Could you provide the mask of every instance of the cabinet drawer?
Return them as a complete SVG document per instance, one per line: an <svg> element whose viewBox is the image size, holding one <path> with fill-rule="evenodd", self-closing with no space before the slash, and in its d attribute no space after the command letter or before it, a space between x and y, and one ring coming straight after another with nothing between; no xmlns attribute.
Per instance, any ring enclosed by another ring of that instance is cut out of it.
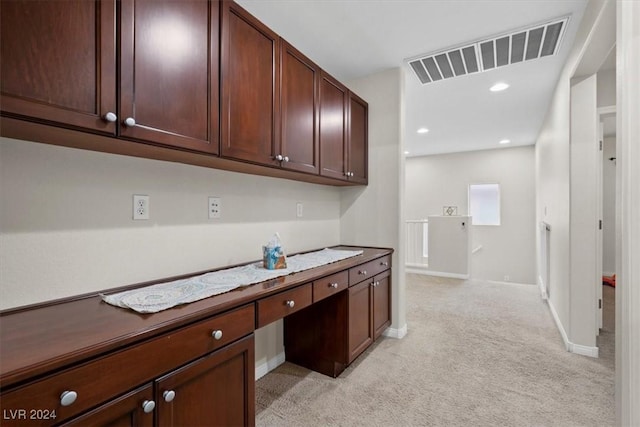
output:
<svg viewBox="0 0 640 427"><path fill-rule="evenodd" d="M362 281L372 277L390 268L391 266L391 255L385 256L350 269L349 272L349 285L352 286Z"/></svg>
<svg viewBox="0 0 640 427"><path fill-rule="evenodd" d="M314 303L335 294L348 288L349 280L348 272L347 270L323 278L313 282L313 299Z"/></svg>
<svg viewBox="0 0 640 427"><path fill-rule="evenodd" d="M3 421L3 425L27 425L31 426L56 424L114 397L126 390L130 390L186 363L251 333L254 329L254 305L249 305L185 327L131 347L66 370L1 395L1 407L3 412L8 413L22 409L30 410L55 411L57 419L53 420L12 419ZM61 405L62 395L66 392L75 393L77 397L65 406Z"/></svg>
<svg viewBox="0 0 640 427"><path fill-rule="evenodd" d="M258 314L257 321L257 327L259 328L304 308L308 306L312 303L312 284L309 283L264 299L258 300L257 305Z"/></svg>

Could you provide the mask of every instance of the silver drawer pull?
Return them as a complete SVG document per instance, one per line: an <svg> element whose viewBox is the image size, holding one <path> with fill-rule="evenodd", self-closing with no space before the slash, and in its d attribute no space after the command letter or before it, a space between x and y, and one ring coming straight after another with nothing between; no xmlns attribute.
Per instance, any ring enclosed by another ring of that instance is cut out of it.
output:
<svg viewBox="0 0 640 427"><path fill-rule="evenodd" d="M170 402L174 400L176 394L174 390L168 390L163 392L163 397L165 401L166 402Z"/></svg>
<svg viewBox="0 0 640 427"><path fill-rule="evenodd" d="M145 413L151 413L155 408L155 402L152 400L145 400L142 405L142 408Z"/></svg>
<svg viewBox="0 0 640 427"><path fill-rule="evenodd" d="M77 397L77 393L74 391L65 391L61 394L60 399L60 404L63 406L68 406L72 404L76 401Z"/></svg>
<svg viewBox="0 0 640 427"><path fill-rule="evenodd" d="M365 270L361 270L357 273L360 275L367 275L367 271Z"/></svg>
<svg viewBox="0 0 640 427"><path fill-rule="evenodd" d="M334 289L338 288L338 283L329 283L329 287L334 288Z"/></svg>
<svg viewBox="0 0 640 427"><path fill-rule="evenodd" d="M381 266L385 266L385 267L389 265L388 262L385 261L380 263Z"/></svg>
<svg viewBox="0 0 640 427"><path fill-rule="evenodd" d="M293 308L295 306L295 302L293 300L289 300L284 303L290 308Z"/></svg>
<svg viewBox="0 0 640 427"><path fill-rule="evenodd" d="M223 334L222 330L214 330L211 335L215 340L219 340L222 338Z"/></svg>

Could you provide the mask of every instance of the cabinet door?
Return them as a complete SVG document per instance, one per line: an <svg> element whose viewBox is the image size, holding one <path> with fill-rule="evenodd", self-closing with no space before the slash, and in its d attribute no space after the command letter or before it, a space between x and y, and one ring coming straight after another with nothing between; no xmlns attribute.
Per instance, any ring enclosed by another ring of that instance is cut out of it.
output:
<svg viewBox="0 0 640 427"><path fill-rule="evenodd" d="M282 41L281 50L280 86L281 90L281 109L280 113L281 123L281 147L280 154L286 159L282 163L282 167L289 169L316 174L319 172L318 127L318 87L320 70L315 64L286 42Z"/></svg>
<svg viewBox="0 0 640 427"><path fill-rule="evenodd" d="M115 135L116 124L105 119L106 113L111 112L115 121L116 105L115 0L86 1L82 0L64 1L17 0L0 2L0 16L1 98L0 102L2 113Z"/></svg>
<svg viewBox="0 0 640 427"><path fill-rule="evenodd" d="M377 339L391 323L391 286L390 269L384 273L374 278L375 285L373 289L373 323L374 339Z"/></svg>
<svg viewBox="0 0 640 427"><path fill-rule="evenodd" d="M277 136L276 132L278 96L279 90L278 83L279 67L278 36L243 9L232 1L224 1L222 8L222 55L221 156L274 166L280 163L275 160Z"/></svg>
<svg viewBox="0 0 640 427"><path fill-rule="evenodd" d="M212 353L177 370L156 381L157 424L164 426L222 426L255 425L255 372L254 339L252 335Z"/></svg>
<svg viewBox="0 0 640 427"><path fill-rule="evenodd" d="M349 92L349 138L347 146L348 148L348 164L349 180L355 182L363 184L367 184L368 163L368 104L363 100L353 93Z"/></svg>
<svg viewBox="0 0 640 427"><path fill-rule="evenodd" d="M120 133L123 137L212 153L218 153L218 41L219 3L215 0L210 2L198 0L121 0L121 32ZM129 118L134 120L128 124Z"/></svg>
<svg viewBox="0 0 640 427"><path fill-rule="evenodd" d="M372 281L368 280L349 288L349 329L348 362L350 363L368 347L373 342L372 317Z"/></svg>
<svg viewBox="0 0 640 427"><path fill-rule="evenodd" d="M347 179L346 172L347 172L345 163L347 154L346 147L347 128L346 113L348 93L347 89L336 80L324 73L323 72L320 85L320 157L321 175L334 178L343 179Z"/></svg>
<svg viewBox="0 0 640 427"><path fill-rule="evenodd" d="M126 427L152 427L154 423L153 405L147 403L153 400L153 386L149 384L126 394L64 424L64 426L93 426ZM148 412L145 412L145 404Z"/></svg>

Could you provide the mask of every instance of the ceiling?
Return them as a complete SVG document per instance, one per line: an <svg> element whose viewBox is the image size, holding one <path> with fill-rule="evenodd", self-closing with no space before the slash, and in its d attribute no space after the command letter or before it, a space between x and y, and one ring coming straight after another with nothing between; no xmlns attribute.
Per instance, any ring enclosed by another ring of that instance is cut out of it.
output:
<svg viewBox="0 0 640 427"><path fill-rule="evenodd" d="M403 67L405 74L404 112L406 125L404 147L409 156L487 149L534 144L588 0L235 0L251 13L303 52L329 73L344 82L395 67ZM422 85L406 63L407 59L509 32L564 16L571 16L557 55ZM505 92L492 93L488 88L498 81L511 85ZM425 135L416 132L421 126L430 129ZM498 144L503 138L512 141L507 145Z"/></svg>

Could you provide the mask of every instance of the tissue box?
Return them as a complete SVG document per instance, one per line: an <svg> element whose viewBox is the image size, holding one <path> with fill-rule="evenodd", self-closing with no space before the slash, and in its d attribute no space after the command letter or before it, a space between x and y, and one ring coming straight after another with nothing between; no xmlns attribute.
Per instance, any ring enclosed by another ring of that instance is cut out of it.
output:
<svg viewBox="0 0 640 427"><path fill-rule="evenodd" d="M286 269L286 258L284 252L280 246L271 247L263 246L263 268L272 270L277 269Z"/></svg>

